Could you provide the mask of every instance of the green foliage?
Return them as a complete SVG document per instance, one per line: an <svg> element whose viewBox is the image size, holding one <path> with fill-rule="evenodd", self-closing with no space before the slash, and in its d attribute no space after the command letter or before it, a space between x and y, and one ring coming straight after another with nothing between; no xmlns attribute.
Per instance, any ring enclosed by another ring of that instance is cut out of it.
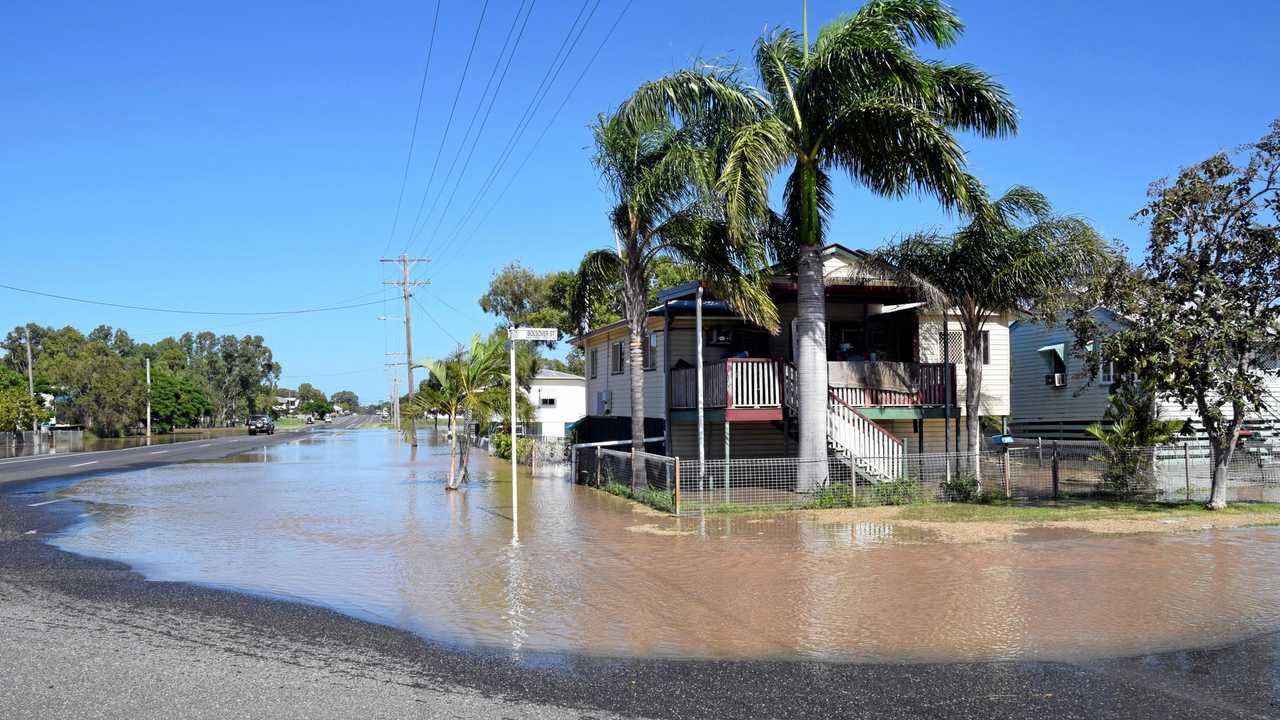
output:
<svg viewBox="0 0 1280 720"><path fill-rule="evenodd" d="M1156 397L1196 411L1214 450L1215 476L1211 504L1218 509L1226 505L1225 473L1245 418L1267 407L1274 360L1280 356L1280 201L1280 120L1275 120L1266 136L1241 151L1241 163L1225 152L1182 170L1175 179L1158 181L1149 188L1149 203L1134 216L1150 224L1150 237L1143 266L1134 272L1117 265L1110 282L1100 283L1101 297L1086 300L1101 303L1127 321L1118 331L1104 335L1088 312L1078 312L1073 320L1077 349L1086 349L1095 338L1102 337L1087 354L1092 375L1104 360L1114 362L1121 373L1132 374Z"/></svg>
<svg viewBox="0 0 1280 720"><path fill-rule="evenodd" d="M322 418L335 410L333 406L325 400L313 400L301 403L298 410L303 414L309 414L318 418Z"/></svg>
<svg viewBox="0 0 1280 720"><path fill-rule="evenodd" d="M871 486L872 505L907 505L921 502L925 499L920 485L909 478L904 477L896 480L880 482Z"/></svg>
<svg viewBox="0 0 1280 720"><path fill-rule="evenodd" d="M17 388L27 389L27 378L21 373L7 367L0 367L0 390L5 390Z"/></svg>
<svg viewBox="0 0 1280 720"><path fill-rule="evenodd" d="M360 405L358 395L354 392L349 390L337 391L331 395L329 400L332 405L341 407L352 412L358 410Z"/></svg>
<svg viewBox="0 0 1280 720"><path fill-rule="evenodd" d="M22 387L0 387L0 432L8 432L20 430L30 430L34 422L45 420L46 415L39 402L34 399L26 390L25 381Z"/></svg>
<svg viewBox="0 0 1280 720"><path fill-rule="evenodd" d="M511 441L509 433L496 434L492 439L494 454L502 459L511 460ZM517 440L518 452L517 457L519 463L528 464L532 456L535 445L533 438L521 437Z"/></svg>
<svg viewBox="0 0 1280 720"><path fill-rule="evenodd" d="M976 476L970 473L954 475L940 484L940 489L944 497L949 501L967 503L983 502L987 497L980 486Z"/></svg>
<svg viewBox="0 0 1280 720"><path fill-rule="evenodd" d="M164 432L177 427L189 427L197 425L200 421L212 408L201 387L185 370L171 370L163 364L152 367L151 403L153 424L159 431Z"/></svg>
<svg viewBox="0 0 1280 720"><path fill-rule="evenodd" d="M1102 476L1102 490L1119 498L1129 499L1149 491L1152 483L1150 447L1167 443L1175 437L1183 423L1177 420L1158 420L1156 399L1152 393L1133 382L1122 381L1115 384L1103 420L1087 427L1086 432L1099 441L1104 447L1104 453L1095 459L1106 461L1107 467Z"/></svg>
<svg viewBox="0 0 1280 720"><path fill-rule="evenodd" d="M807 507L818 509L825 509L856 506L858 499L850 485L846 483L834 483L821 488L814 494Z"/></svg>
<svg viewBox="0 0 1280 720"><path fill-rule="evenodd" d="M612 481L601 484L600 489L611 494L637 501L661 511L671 513L675 513L674 496L670 491L658 490L646 488L634 493L629 486Z"/></svg>

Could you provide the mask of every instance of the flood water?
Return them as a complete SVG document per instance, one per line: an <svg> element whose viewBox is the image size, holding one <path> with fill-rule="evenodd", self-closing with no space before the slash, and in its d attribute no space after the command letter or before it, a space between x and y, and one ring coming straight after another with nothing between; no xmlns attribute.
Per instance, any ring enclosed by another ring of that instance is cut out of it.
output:
<svg viewBox="0 0 1280 720"><path fill-rule="evenodd" d="M1048 533L1016 542L945 545L893 526L801 519L793 515L666 518L552 474L531 480L521 467L518 546L512 546L510 466L475 454L476 478L459 493L444 492L445 447L424 443L415 455L385 430L330 431L224 461L185 464L89 478L58 492L91 502L83 519L52 542L70 551L127 562L150 579L188 581L316 603L446 642L522 652L565 651L615 656L800 657L864 661L995 659L1083 659L1216 644L1280 627L1280 530L1263 529L1169 535L1089 537Z"/></svg>

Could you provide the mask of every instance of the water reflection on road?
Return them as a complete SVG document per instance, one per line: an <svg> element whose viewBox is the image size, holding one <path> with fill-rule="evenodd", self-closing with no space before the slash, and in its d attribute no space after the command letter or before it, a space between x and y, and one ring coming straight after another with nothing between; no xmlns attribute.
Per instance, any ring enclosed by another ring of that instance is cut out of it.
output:
<svg viewBox="0 0 1280 720"><path fill-rule="evenodd" d="M98 511L54 541L67 550L128 562L151 579L191 581L314 602L449 642L525 650L563 650L611 655L823 657L858 661L995 658L1061 659L1108 656L1221 642L1276 627L1280 618L1280 531L1268 529L1162 536L1040 538L1034 542L949 545L884 524L827 522L790 516L668 518L552 475L520 481L520 547L511 547L509 466L477 453L473 463L477 477L460 492L445 492L446 449L427 442L415 453L382 430L362 430L312 437L220 462L184 464L86 479L65 492L99 504Z"/></svg>

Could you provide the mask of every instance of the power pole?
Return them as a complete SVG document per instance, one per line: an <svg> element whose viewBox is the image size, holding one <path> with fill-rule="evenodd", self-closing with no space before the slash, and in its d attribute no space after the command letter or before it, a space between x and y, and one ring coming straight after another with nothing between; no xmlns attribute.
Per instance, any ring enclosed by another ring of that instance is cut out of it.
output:
<svg viewBox="0 0 1280 720"><path fill-rule="evenodd" d="M147 445L151 445L152 435L152 430L151 387L151 369L150 358L145 358L145 366L147 389L146 416L146 441Z"/></svg>
<svg viewBox="0 0 1280 720"><path fill-rule="evenodd" d="M29 325L24 327L26 344L26 360L28 379L29 393L34 400L35 397L33 379L33 365ZM33 433L36 433L38 438L38 419L33 417L32 422Z"/></svg>
<svg viewBox="0 0 1280 720"><path fill-rule="evenodd" d="M407 380L408 384L407 393L408 400L412 403L414 398L415 390L413 371L411 316L411 309L410 300L412 296L411 287L429 284L426 280L415 281L410 279L410 269L413 264L430 262L428 258L411 258L403 254L397 258L381 258L379 262L388 263L399 263L402 268L402 280L396 281L384 281L384 284L399 285L402 289L404 308L405 346ZM416 419L411 412L411 446L416 448L418 444L416 432Z"/></svg>

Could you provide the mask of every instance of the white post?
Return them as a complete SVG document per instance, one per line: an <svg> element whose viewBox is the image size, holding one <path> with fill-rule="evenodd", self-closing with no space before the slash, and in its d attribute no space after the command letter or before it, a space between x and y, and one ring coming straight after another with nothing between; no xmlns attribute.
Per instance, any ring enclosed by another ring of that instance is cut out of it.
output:
<svg viewBox="0 0 1280 720"><path fill-rule="evenodd" d="M517 404L516 399L516 343L513 325L509 334L510 362L510 374L509 383L510 387L511 459L512 483L511 495L512 499L512 545L518 545L518 506L517 471L518 461L516 423Z"/></svg>
<svg viewBox="0 0 1280 720"><path fill-rule="evenodd" d="M35 398L33 378L33 365L29 325L24 327L26 343L26 353L29 396ZM33 437L33 443L38 442L39 434L38 419L33 417L32 421Z"/></svg>
<svg viewBox="0 0 1280 720"><path fill-rule="evenodd" d="M695 312L696 356L696 393L699 475L699 491L704 492L705 469L706 455L705 450L704 391L703 346L702 309L703 289L700 283L696 291Z"/></svg>
<svg viewBox="0 0 1280 720"><path fill-rule="evenodd" d="M146 440L147 446L151 444L152 435L151 400L151 381L150 358L145 358L146 379L147 387L146 420Z"/></svg>

